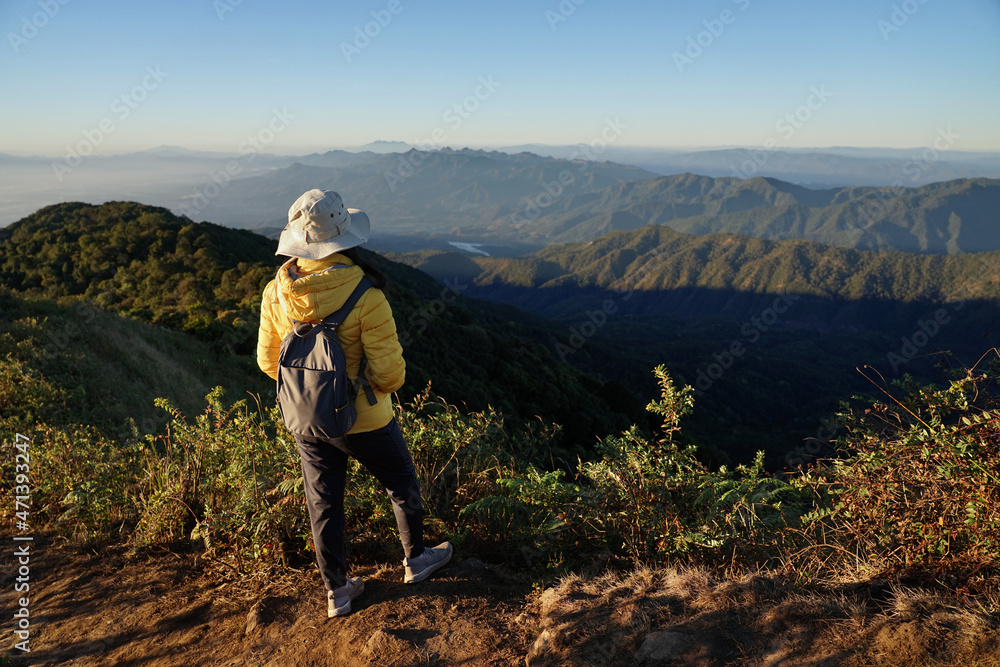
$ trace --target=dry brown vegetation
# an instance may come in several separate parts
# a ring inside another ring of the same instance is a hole
[[[757,575],[736,579],[720,579],[699,568],[668,568],[586,578],[571,575],[540,595],[530,612],[542,630],[526,657],[529,666],[668,665],[728,666],[747,665],[840,665],[861,667],[871,665],[1000,665],[1000,637],[996,616],[954,606],[954,602],[924,591],[894,588],[884,584],[849,585],[804,591],[782,577]]]

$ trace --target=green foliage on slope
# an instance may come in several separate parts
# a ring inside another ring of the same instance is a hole
[[[664,225],[681,232],[693,234],[732,233],[776,240],[802,239],[849,248],[943,254],[991,251],[1000,249],[994,233],[1000,201],[1000,181],[988,179],[961,179],[915,187],[848,187],[824,190],[811,190],[770,178],[735,179],[681,174],[614,185],[583,194],[563,196],[536,212],[528,225],[512,225],[501,219],[487,229],[490,237],[502,238],[523,237],[538,243],[583,242],[614,231],[630,231],[651,224]]]
[[[239,395],[247,391],[266,394],[272,390],[272,381],[261,373],[250,357],[222,353],[211,345],[181,332],[167,330],[125,318],[75,296],[56,301],[36,298],[25,298],[0,286],[0,368],[4,369],[0,398],[10,428],[26,429],[37,423],[58,426],[81,424],[107,434],[125,437],[137,429],[139,433],[150,433],[167,418],[154,404],[155,397],[168,397],[184,411],[193,411],[201,407],[205,393],[218,384]]]
[[[995,576],[1000,562],[1000,400],[997,393],[998,351],[994,348],[987,353],[992,361],[985,369],[969,369],[943,388],[918,385],[910,380],[898,383],[885,399],[871,406],[846,411],[840,418],[847,428],[843,446],[850,455],[813,470],[802,482],[819,497],[816,510],[807,516],[804,529],[834,569],[863,576],[903,570],[982,589],[984,577]]]
[[[698,288],[763,294],[790,293],[849,300],[880,299],[900,302],[941,301],[1000,296],[1000,283],[997,279],[1000,252],[953,256],[925,255],[899,252],[873,252],[823,245],[807,241],[775,241],[732,234],[687,235],[662,226],[648,226],[637,230],[615,232],[586,243],[554,245],[521,258],[466,257],[451,253],[396,257],[439,275],[452,271],[475,282],[487,297],[489,287],[513,286],[539,288],[573,287],[646,292]]]
[[[98,206],[76,203],[52,205],[10,226],[1,244],[0,283],[25,294],[48,297],[82,296],[98,305],[166,327],[187,331],[246,352],[256,341],[247,319],[259,309],[260,291],[273,274],[273,242],[250,232],[229,229],[208,223],[193,223],[164,209],[130,202],[112,202]]]

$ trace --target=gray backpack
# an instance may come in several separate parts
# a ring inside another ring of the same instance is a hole
[[[363,294],[374,284],[368,277],[364,277],[341,308],[315,324],[293,320],[293,329],[281,342],[278,364],[277,393],[280,411],[285,425],[293,434],[316,437],[335,438],[344,436],[353,426],[357,417],[355,401],[362,386],[370,405],[376,405],[377,399],[365,376],[366,358],[362,357],[358,378],[353,384],[347,375],[345,354],[336,333],[337,329]]]

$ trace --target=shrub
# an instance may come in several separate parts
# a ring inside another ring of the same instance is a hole
[[[619,550],[636,563],[662,563],[672,557],[688,555],[696,560],[716,560],[720,552],[758,558],[767,555],[764,546],[772,542],[775,534],[797,519],[800,500],[798,492],[789,483],[767,476],[763,470],[763,452],[758,453],[752,466],[740,465],[730,471],[725,465],[713,472],[697,459],[697,446],[681,446],[675,437],[679,430],[681,418],[693,409],[692,387],[677,389],[665,368],[661,366],[653,370],[661,389],[661,400],[651,402],[646,409],[663,418],[662,436],[654,441],[642,436],[634,428],[620,436],[607,438],[599,447],[600,460],[580,466],[580,472],[601,492],[602,504],[591,509],[606,545]]]
[[[493,544],[504,536],[486,523],[464,524],[468,517],[463,508],[495,493],[497,477],[519,470],[546,451],[558,427],[539,422],[531,422],[518,432],[510,433],[505,430],[502,415],[491,408],[481,412],[467,414],[432,394],[429,386],[411,402],[397,409],[396,416],[411,454],[421,487],[426,526],[429,531],[459,542],[468,535]],[[384,488],[353,459],[350,476],[352,488],[346,501],[348,526],[358,537],[378,541],[384,546],[396,540],[395,519]]]
[[[663,419],[662,435],[654,440],[634,427],[619,435],[606,438],[597,446],[598,459],[579,464],[576,483],[564,482],[560,471],[543,473],[530,466],[520,476],[497,480],[498,494],[467,506],[462,516],[475,516],[497,531],[506,531],[513,547],[532,556],[546,559],[550,564],[611,553],[638,563],[662,563],[673,556],[690,556],[706,560],[723,547],[735,547],[725,553],[763,553],[761,546],[801,513],[796,503],[786,506],[786,498],[800,499],[797,490],[788,483],[763,475],[761,453],[753,465],[711,472],[696,456],[697,447],[676,442],[681,420],[693,407],[692,387],[677,389],[664,366],[654,369],[661,391],[660,400],[653,400],[646,408]]]
[[[842,420],[848,432],[841,445],[851,455],[814,470],[806,481],[819,498],[819,507],[807,517],[812,548],[823,553],[829,570],[860,575],[908,574],[969,581],[978,575],[996,574],[1000,549],[1000,409],[996,396],[994,374],[970,370],[944,388],[917,386],[908,378],[897,385],[906,391],[906,397],[847,412]]]
[[[244,399],[227,408],[222,405],[223,390],[217,386],[206,398],[208,408],[190,424],[165,398],[156,403],[171,414],[165,435],[148,437],[142,445],[143,473],[136,490],[138,522],[135,538],[139,545],[192,537],[214,552],[232,553],[241,572],[248,562],[285,563],[288,550],[301,550],[308,534],[298,457],[293,439],[281,424],[277,408],[251,410]]]

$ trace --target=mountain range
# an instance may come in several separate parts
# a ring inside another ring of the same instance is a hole
[[[995,233],[1000,223],[1000,180],[966,179],[909,188],[851,187],[814,191],[770,178],[734,179],[684,174],[618,184],[585,194],[563,196],[522,227],[504,220],[489,226],[487,234],[502,238],[520,235],[542,244],[590,240],[611,231],[636,229],[651,224],[661,224],[689,234],[724,232],[773,239],[802,239],[851,248],[947,254],[1000,249],[1000,236]]]
[[[958,255],[940,255],[888,251],[876,252],[821,244],[801,239],[778,241],[731,233],[687,234],[662,225],[648,225],[639,229],[612,232],[586,242],[555,244],[525,256],[509,258],[477,256],[461,252],[433,251],[389,254],[442,279],[459,277],[484,290],[497,285],[523,287],[540,291],[565,288],[646,291],[670,291],[695,287],[764,294],[787,292],[841,299],[882,298],[900,302],[933,301],[1000,297],[1000,251]]]
[[[863,185],[885,187],[896,184],[914,187],[934,182],[977,177],[1000,178],[1000,154],[957,150],[962,138],[942,127],[941,133],[933,138],[943,150],[931,147],[903,149],[840,147],[813,148],[764,147],[741,147],[679,150],[610,146],[601,150],[601,159],[638,166],[662,176],[689,172],[716,177],[769,177],[816,189]],[[530,152],[551,157],[564,158],[592,148],[587,146],[547,146],[540,143],[502,148],[506,152]]]
[[[798,238],[851,248],[947,254],[1000,249],[1000,235],[994,234],[1000,202],[1000,179],[963,179],[908,188],[863,186],[813,190],[770,178],[717,178],[687,174],[658,177],[641,169],[615,164],[552,159],[526,153],[514,155],[467,150],[426,152],[412,150],[404,154],[354,154],[338,151],[307,156],[292,165],[230,182],[213,198],[201,197],[202,206],[188,216],[273,234],[284,225],[285,204],[316,184],[333,183],[350,197],[350,205],[367,211],[375,222],[374,243],[389,247],[388,236],[406,237],[431,248],[452,240],[498,246],[491,253],[518,254],[555,243],[591,240],[611,231],[636,229],[651,224],[661,224],[691,234],[726,232],[779,240]]]
[[[833,148],[815,152],[779,148],[759,155],[747,148],[686,152],[633,149],[529,146],[535,152],[461,149],[407,150],[401,142],[379,142],[358,153],[336,150],[289,157],[254,151],[237,154],[192,151],[173,145],[119,156],[88,156],[70,170],[54,173],[51,158],[0,155],[0,223],[18,220],[48,202],[135,200],[166,207],[189,218],[271,232],[284,223],[287,205],[306,189],[316,186],[340,190],[349,204],[373,213],[375,246],[388,250],[446,246],[449,241],[502,245],[485,252],[512,255],[534,250],[547,243],[583,240],[607,231],[665,223],[687,232],[729,231],[771,238],[804,238],[853,247],[938,252],[974,252],[992,249],[990,234],[979,232],[995,202],[989,194],[974,192],[976,183],[989,190],[1000,173],[1000,158],[995,155],[944,151],[936,159],[920,161],[920,151]],[[843,179],[816,178],[830,164],[843,164]],[[943,192],[923,189],[931,182],[950,182]],[[729,168],[749,159],[747,168]],[[956,233],[949,226],[973,227]]]
[[[233,181],[198,211],[198,215],[220,223],[238,227],[283,226],[287,215],[287,205],[304,191],[319,184],[334,184],[352,207],[366,210],[375,221],[382,221],[378,228],[390,232],[434,235],[449,234],[473,225],[484,225],[517,209],[524,197],[543,192],[546,184],[556,183],[567,195],[598,190],[613,184],[656,176],[641,169],[618,164],[548,159],[530,154],[513,155],[469,150],[455,151],[446,150],[431,152],[410,151],[404,154],[354,154],[338,151],[302,157],[301,162],[261,175]]]

